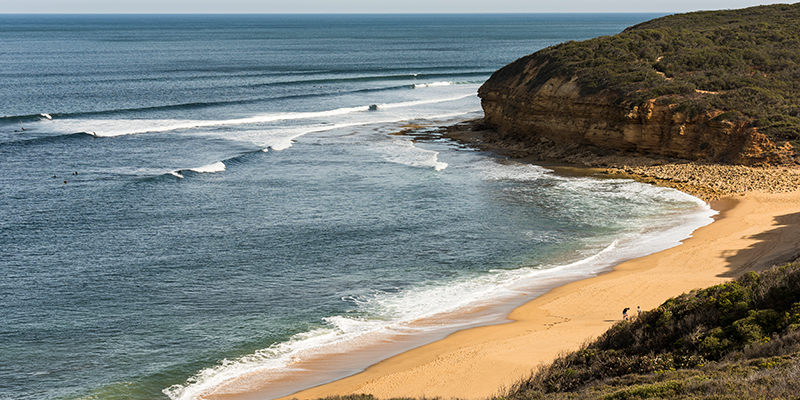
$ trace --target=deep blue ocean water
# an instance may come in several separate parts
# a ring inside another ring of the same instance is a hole
[[[411,125],[438,126],[481,116],[477,88],[497,69],[519,57],[560,42],[613,34],[657,15],[636,14],[540,15],[0,15],[0,378],[0,399],[124,399],[191,398],[255,370],[278,376],[291,371],[291,366],[321,355],[358,350],[405,337],[409,344],[433,331],[442,335],[464,326],[500,321],[506,311],[559,279],[577,279],[607,270],[614,262],[671,247],[714,214],[703,202],[679,192],[629,181],[560,176],[551,171],[467,149],[444,139],[422,140],[396,133]]]

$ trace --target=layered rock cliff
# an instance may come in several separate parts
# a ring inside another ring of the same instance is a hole
[[[655,99],[646,100],[642,105],[629,107],[615,103],[615,97],[606,93],[585,96],[581,95],[575,77],[554,77],[530,91],[525,84],[489,80],[479,90],[487,125],[501,134],[501,138],[522,143],[564,147],[591,146],[601,150],[625,153],[636,153],[694,160],[748,165],[786,162],[793,150],[789,148],[779,149],[776,144],[750,125],[750,121],[729,121],[716,118],[725,113],[721,110],[713,110],[691,118],[686,113],[677,111],[677,104],[664,104]]]
[[[762,131],[768,128],[758,114],[760,109],[734,109],[735,102],[724,100],[756,90],[765,91],[756,79],[744,80],[742,85],[729,84],[719,91],[705,90],[718,88],[712,83],[702,87],[694,81],[686,80],[699,74],[696,68],[680,75],[663,66],[664,53],[673,60],[667,67],[674,69],[675,56],[682,48],[665,49],[646,42],[654,30],[635,27],[617,37],[601,38],[584,43],[569,43],[524,57],[496,72],[479,90],[487,125],[498,133],[499,139],[529,146],[591,149],[604,153],[643,154],[711,162],[749,165],[791,163],[796,155],[790,131],[770,138]],[[619,60],[609,59],[607,49],[615,46],[633,52],[633,56],[617,52]],[[636,45],[656,47],[652,54],[642,52],[636,54]],[[669,41],[669,29],[661,28],[659,34],[660,42]],[[774,119],[790,111],[771,110],[768,117]],[[577,57],[584,48],[596,50]],[[752,76],[752,66],[744,66]],[[699,37],[709,36],[704,31]]]

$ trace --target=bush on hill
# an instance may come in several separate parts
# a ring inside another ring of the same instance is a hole
[[[739,112],[776,143],[790,142],[800,150],[800,33],[800,3],[792,5],[761,6],[740,10],[712,11],[667,16],[634,26],[617,35],[601,37],[581,42],[571,41],[547,48],[519,60],[496,72],[498,77],[519,75],[533,56],[542,68],[529,84],[531,88],[539,86],[554,76],[577,76],[584,95],[605,92],[615,94],[619,103],[633,106],[667,95],[692,117],[712,109]]]
[[[509,399],[560,398],[567,393],[569,398],[614,398],[681,397],[750,398],[755,393],[771,398],[800,393],[800,314],[800,262],[756,274],[751,272],[733,282],[689,293],[667,301],[659,307],[630,322],[620,322],[595,341],[576,352],[562,356],[549,366],[542,368],[529,379],[520,383],[504,397]]]

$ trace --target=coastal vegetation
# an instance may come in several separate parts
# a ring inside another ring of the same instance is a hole
[[[800,391],[800,263],[792,263],[759,273],[750,272],[731,282],[679,296],[631,321],[623,321],[615,325],[599,338],[575,352],[561,356],[550,365],[540,369],[528,379],[519,383],[500,398],[511,400],[578,398],[630,399],[637,398],[794,398]]]
[[[746,121],[780,146],[791,145],[800,150],[800,51],[800,3],[791,5],[762,6],[738,10],[710,11],[666,16],[631,27],[619,34],[579,42],[571,41],[550,47],[520,59],[496,72],[497,77],[520,76],[530,57],[536,57],[542,66],[535,78],[525,83],[531,88],[539,87],[555,76],[575,76],[583,95],[605,93],[631,108],[653,99],[666,104],[675,104],[675,110],[692,118],[712,110],[719,113],[713,118],[720,123]]]
[[[526,156],[528,149],[548,142],[562,132],[529,140],[527,125],[519,123],[524,134],[512,131],[518,121],[540,119],[551,125],[547,112],[533,113],[530,98],[512,98],[519,93],[539,90],[554,78],[574,77],[582,96],[603,95],[630,109],[649,102],[673,105],[675,110],[690,117],[714,114],[712,122],[741,124],[756,128],[779,145],[800,149],[800,51],[800,3],[667,16],[631,27],[620,34],[578,42],[563,43],[522,58],[495,72],[496,86],[486,89],[500,94],[488,96],[498,104],[494,112],[510,114],[509,129],[488,145],[487,135],[496,135],[495,127],[480,121],[462,132],[486,132],[476,140],[456,129],[451,136],[488,149]],[[636,399],[655,398],[688,399],[797,398],[800,391],[800,261],[759,272],[749,272],[730,282],[680,295],[628,321],[618,322],[598,338],[540,368],[490,400],[577,399]],[[674,187],[707,199],[754,190],[773,193],[797,190],[799,181],[796,171],[680,161],[676,162],[610,153],[558,158],[571,162],[607,167],[610,174],[629,174],[651,183]],[[371,394],[328,397],[332,400],[376,400]],[[574,152],[574,142],[565,147]]]

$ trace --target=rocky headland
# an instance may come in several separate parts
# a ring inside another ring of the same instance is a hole
[[[398,398],[457,398],[479,400],[680,398],[685,399],[796,398],[800,384],[800,265],[784,263],[797,258],[800,241],[800,173],[797,162],[800,143],[800,21],[800,4],[677,15],[646,22],[615,36],[561,44],[520,59],[495,73],[479,91],[486,118],[435,129],[409,124],[396,134],[434,141],[442,136],[511,158],[547,165],[565,173],[626,177],[678,189],[708,200],[740,194],[736,201],[714,204],[724,214],[713,223],[698,229],[679,246],[620,264],[608,273],[560,286],[511,312],[511,323],[473,328],[391,358],[351,377],[291,395],[295,399],[368,400]],[[641,306],[642,313],[620,321],[619,310]],[[756,274],[776,263],[782,267]]]
[[[742,10],[703,12],[668,16],[634,26],[617,35],[597,38],[581,42],[566,42],[521,58],[495,72],[479,90],[486,125],[497,132],[501,140],[513,141],[529,147],[584,148],[601,155],[633,153],[698,161],[745,165],[796,164],[800,142],[800,53],[794,50],[800,47],[800,4],[756,7]]]
[[[739,10],[710,11],[668,16],[630,27],[618,35],[556,45],[521,58],[495,72],[479,90],[485,119],[450,128],[446,135],[516,158],[559,161],[601,168],[601,173],[634,176],[638,179],[687,191],[707,200],[749,191],[778,192],[793,191],[800,186],[800,79],[800,47],[800,4],[763,6]]]
[[[718,200],[722,197],[743,194],[750,192],[779,193],[790,192],[800,189],[800,167],[793,165],[768,165],[752,166],[725,164],[639,154],[598,154],[595,149],[572,145],[563,146],[537,145],[528,145],[504,138],[498,132],[487,127],[482,119],[457,124],[439,129],[441,135],[473,147],[525,162],[542,163],[558,170],[562,167],[577,166],[588,168],[585,173],[608,178],[628,178],[661,186],[674,188],[708,201]]]

